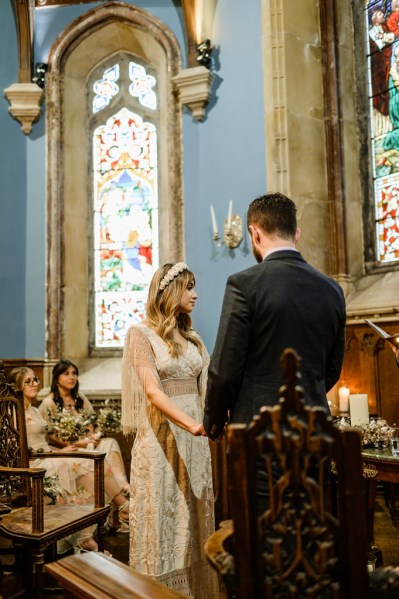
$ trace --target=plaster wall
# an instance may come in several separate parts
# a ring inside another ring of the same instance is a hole
[[[0,99],[0,205],[1,209],[0,220],[0,357],[16,357],[25,354],[26,325],[25,300],[26,283],[25,279],[26,267],[26,242],[27,220],[26,216],[27,184],[26,162],[27,158],[27,140],[20,130],[19,124],[8,115],[8,103],[3,94]],[[1,91],[15,81],[18,68],[17,41],[11,2],[0,2],[0,22],[1,26],[0,49],[0,87]]]
[[[213,347],[227,275],[254,264],[246,232],[238,249],[217,248],[212,240],[209,206],[214,204],[220,231],[227,212],[229,198],[234,201],[234,210],[244,218],[248,202],[268,190],[284,191],[296,201],[302,234],[299,247],[306,259],[325,272],[329,272],[329,211],[327,189],[319,15],[317,3],[306,0],[299,6],[291,0],[255,0],[250,3],[214,1],[214,20],[206,25],[214,47],[212,97],[203,123],[196,123],[187,109],[183,109],[183,150],[185,258],[196,275],[199,300],[194,317],[194,325],[203,337],[209,350]],[[0,295],[0,342],[3,356],[12,357],[45,357],[45,325],[44,311],[45,285],[46,138],[43,116],[28,139],[23,135],[18,124],[8,116],[8,104],[4,97],[0,103],[0,175],[2,182],[0,232],[0,273],[3,291]],[[355,69],[353,55],[353,28],[350,3],[338,0],[338,7],[341,100],[343,129],[349,274],[356,280],[363,275],[362,193],[360,187],[357,110],[355,98]],[[36,11],[35,62],[46,62],[53,40],[75,19],[102,2]],[[0,2],[0,52],[8,58],[0,65],[0,81],[3,89],[17,80],[18,61],[15,28],[10,2]],[[181,7],[171,0],[163,0],[151,3],[143,0],[133,3],[152,13],[173,30],[182,50],[183,67],[186,53]]]

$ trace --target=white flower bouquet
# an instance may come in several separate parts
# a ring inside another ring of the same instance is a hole
[[[44,476],[44,495],[50,498],[52,504],[55,504],[59,498],[61,494],[61,489],[59,485],[59,478],[57,474],[54,475]]]
[[[110,400],[109,399],[105,401],[104,407],[99,409],[94,425],[96,430],[96,434],[101,434],[101,436],[105,436],[108,434],[117,433],[121,431],[121,412],[119,406],[118,406]]]
[[[362,443],[364,447],[368,447],[383,448],[388,447],[392,431],[392,427],[389,426],[385,420],[381,418],[370,419],[369,423],[352,427],[353,428],[359,431],[362,437]],[[350,420],[351,419],[343,417],[337,419],[335,423],[341,431],[351,427]]]
[[[88,416],[86,414],[78,415],[64,411],[61,413],[54,414],[49,411],[49,420],[52,430],[59,439],[68,443],[74,443],[87,434],[87,428],[90,423]]]

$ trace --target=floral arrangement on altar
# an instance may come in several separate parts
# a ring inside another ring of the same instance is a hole
[[[87,434],[87,428],[90,423],[90,420],[87,414],[77,415],[64,410],[60,413],[55,414],[49,411],[49,420],[51,428],[58,438],[68,443],[74,443]]]
[[[368,447],[383,448],[388,447],[392,431],[392,426],[391,428],[383,418],[371,419],[368,424],[358,425],[351,427],[350,419],[346,417],[342,417],[335,420],[336,427],[337,425],[340,430],[344,430],[347,428],[353,428],[359,431],[362,437],[362,443],[364,447]]]

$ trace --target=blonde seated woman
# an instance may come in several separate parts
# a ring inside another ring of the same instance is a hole
[[[32,460],[31,467],[46,468],[46,476],[58,476],[58,503],[94,503],[94,466],[91,460],[80,458],[60,458],[38,459]],[[42,449],[50,452],[56,448],[49,446],[48,439],[49,426],[47,421],[43,419],[38,410],[32,403],[37,399],[39,384],[39,380],[34,371],[28,367],[17,367],[12,370],[9,376],[9,381],[14,387],[16,391],[22,393],[25,411],[28,447],[36,451]],[[121,492],[109,466],[105,460],[105,476],[104,480],[106,500],[118,509],[120,521],[127,523],[129,514],[126,498]],[[75,549],[89,551],[96,551],[98,547],[93,535],[95,527],[90,527],[71,536],[58,543],[58,552],[63,553],[74,547]],[[60,451],[76,451],[76,446],[66,444]]]

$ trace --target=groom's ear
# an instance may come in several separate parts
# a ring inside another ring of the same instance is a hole
[[[255,225],[252,224],[248,227],[251,238],[254,244],[257,245],[260,243],[260,236],[258,227]]]

